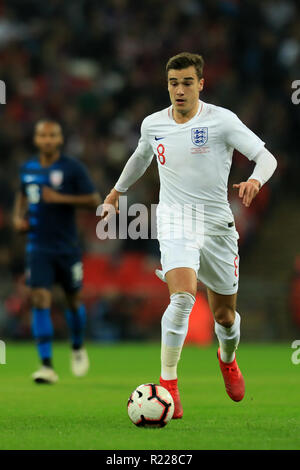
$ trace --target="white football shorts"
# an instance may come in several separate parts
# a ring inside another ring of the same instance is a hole
[[[226,295],[230,295],[234,294],[238,291],[239,271],[238,241],[236,235],[206,235],[203,237],[195,236],[188,238],[184,237],[177,239],[167,239],[163,237],[159,239],[161,258],[162,271],[159,277],[165,280],[164,275],[173,268],[186,267],[194,269],[198,280],[202,282],[206,287],[219,294]]]

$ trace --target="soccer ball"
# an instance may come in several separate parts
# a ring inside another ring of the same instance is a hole
[[[130,419],[136,426],[143,427],[164,427],[172,418],[174,411],[174,403],[171,394],[163,387],[159,385],[151,383],[143,384],[137,387],[131,394],[128,400],[128,415]]]

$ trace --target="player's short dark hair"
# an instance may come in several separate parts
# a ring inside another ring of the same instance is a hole
[[[202,56],[198,54],[186,52],[182,52],[174,56],[169,59],[166,65],[166,74],[171,69],[179,70],[187,68],[194,65],[199,81],[203,77],[203,73],[204,61]]]

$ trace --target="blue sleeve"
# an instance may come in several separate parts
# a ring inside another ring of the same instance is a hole
[[[73,174],[74,182],[75,194],[80,195],[87,194],[91,194],[95,192],[96,192],[95,186],[94,185],[89,175],[85,166],[80,162],[76,161],[74,165],[74,169]]]

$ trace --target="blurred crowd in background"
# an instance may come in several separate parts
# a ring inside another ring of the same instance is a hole
[[[171,2],[158,0],[76,0],[72,2],[53,0],[42,2],[38,0],[0,0],[0,79],[6,83],[6,105],[0,105],[0,277],[0,333],[16,338],[30,337],[30,309],[24,284],[24,239],[12,231],[11,216],[14,198],[19,186],[19,166],[34,153],[32,142],[33,126],[40,118],[51,117],[62,123],[65,139],[64,152],[79,159],[86,165],[99,192],[103,198],[114,185],[126,161],[136,147],[142,120],[146,115],[168,106],[169,100],[166,84],[165,65],[169,57],[181,51],[201,53],[205,61],[204,73],[205,86],[201,99],[228,108],[238,114],[242,121],[266,142],[266,146],[278,159],[278,170],[269,183],[265,185],[250,209],[245,210],[236,195],[229,188],[229,196],[239,232],[241,251],[249,249],[265,215],[276,203],[279,194],[297,193],[298,189],[300,108],[291,102],[291,83],[300,77],[300,6],[297,0],[175,0]],[[81,211],[78,218],[83,249],[86,256],[87,280],[92,278],[94,260],[110,264],[103,268],[103,275],[86,286],[90,337],[97,340],[147,338],[154,334],[161,306],[145,308],[145,285],[141,286],[140,293],[134,297],[135,287],[130,290],[126,284],[132,272],[140,276],[140,272],[126,267],[137,261],[147,280],[159,261],[158,243],[154,240],[125,240],[99,241],[95,231],[97,220],[96,214]],[[149,206],[158,202],[159,183],[156,165],[154,160],[145,176],[128,192],[129,202],[141,202]],[[252,166],[245,157],[235,152],[230,181],[240,182],[249,176]],[[53,310],[57,334],[64,338],[64,324],[60,312],[61,293],[57,292]],[[113,267],[110,279],[115,279],[121,268],[126,273],[117,284],[107,283],[107,271]],[[149,311],[148,320],[137,322],[140,310]],[[101,281],[106,278],[105,289]]]

